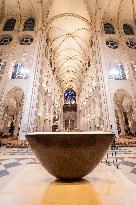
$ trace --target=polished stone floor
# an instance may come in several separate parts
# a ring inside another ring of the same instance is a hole
[[[85,180],[79,182],[69,183],[57,181],[44,170],[35,157],[33,153],[30,149],[9,149],[1,148],[0,153],[0,205],[58,205],[76,205],[80,204],[85,205],[126,205],[136,205],[136,148],[121,148],[117,150],[113,151],[109,150],[100,164],[92,173],[85,178]]]

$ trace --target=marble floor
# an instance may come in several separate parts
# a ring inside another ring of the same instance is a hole
[[[91,174],[86,177],[81,181],[68,183],[57,180],[46,172],[39,163],[30,149],[9,149],[1,148],[0,153],[0,205],[68,205],[132,205],[136,205],[136,148],[122,148],[115,151],[109,150],[102,161],[99,165]]]

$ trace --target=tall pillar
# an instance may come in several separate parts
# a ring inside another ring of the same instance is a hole
[[[21,125],[19,133],[19,139],[21,140],[25,139],[25,136],[27,132],[33,132],[34,130],[34,123],[36,107],[37,97],[38,86],[40,73],[40,66],[41,66],[40,62],[41,62],[39,58],[39,52],[41,48],[40,49],[41,33],[40,31],[38,35],[37,33],[37,39],[35,44],[34,53],[33,61],[32,70],[30,78],[30,82],[28,90],[25,96],[25,103],[24,103],[22,116]]]
[[[117,109],[117,113],[119,118],[119,122],[121,130],[121,135],[125,135],[126,134],[125,130],[125,126],[122,112],[118,110]]]
[[[16,109],[18,109],[18,112],[16,118],[14,132],[13,134],[16,138],[18,134],[20,121],[21,121],[22,109],[20,107]]]
[[[132,112],[128,112],[127,115],[129,123],[130,130],[132,134],[135,134],[136,130],[136,121],[135,123],[132,115]]]

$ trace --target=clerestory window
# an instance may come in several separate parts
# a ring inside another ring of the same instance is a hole
[[[131,26],[127,24],[123,24],[123,28],[125,35],[134,35],[134,32],[132,26]]]
[[[114,26],[110,23],[106,23],[105,22],[104,27],[105,34],[115,34],[115,30]]]
[[[35,19],[33,18],[28,18],[30,19],[26,20],[24,26],[23,31],[34,31],[35,23]]]
[[[3,31],[13,31],[16,23],[16,19],[12,18],[13,19],[10,19],[6,22],[4,26]]]
[[[12,72],[11,79],[28,79],[30,74],[29,70],[22,64],[15,64],[15,65]]]
[[[111,70],[110,71],[109,75],[109,79],[120,80],[126,80],[126,77],[125,70],[122,64],[118,64],[120,65],[116,65],[116,67]]]

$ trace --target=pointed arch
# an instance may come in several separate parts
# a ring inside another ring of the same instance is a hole
[[[115,27],[110,23],[104,23],[104,28],[105,34],[115,34]]]
[[[13,31],[15,27],[16,21],[16,19],[14,18],[10,18],[12,19],[7,20],[4,26],[3,31]]]
[[[32,16],[31,18],[29,18],[25,21],[23,31],[34,31],[35,25],[35,20]]]
[[[132,26],[126,23],[124,23],[123,26],[124,34],[127,35],[134,35],[134,31]]]

